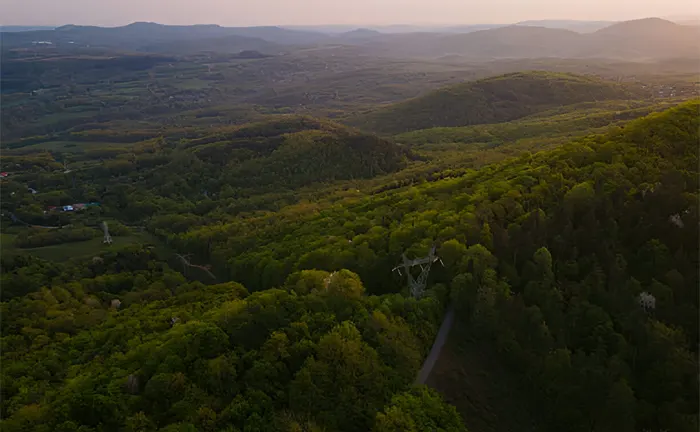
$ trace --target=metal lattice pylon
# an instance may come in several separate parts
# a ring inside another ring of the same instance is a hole
[[[392,271],[396,271],[402,276],[401,269],[403,268],[407,275],[408,286],[411,294],[414,298],[419,298],[423,296],[427,283],[428,276],[433,263],[439,261],[444,267],[444,263],[435,253],[437,247],[433,246],[428,256],[411,260],[408,259],[405,254],[402,255],[403,263],[393,268]],[[416,280],[411,273],[411,268],[415,266],[421,267],[421,273]]]
[[[102,228],[104,233],[104,238],[103,243],[108,244],[112,244],[112,239],[109,233],[107,224],[104,220],[101,225]]]

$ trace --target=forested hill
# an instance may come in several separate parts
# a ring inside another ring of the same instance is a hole
[[[583,102],[631,98],[633,94],[630,89],[618,84],[593,77],[562,73],[536,72],[520,72],[442,88],[419,97],[384,107],[350,119],[349,123],[369,130],[389,134],[436,127],[450,127],[509,121],[555,107]]]
[[[379,292],[401,282],[388,271],[406,250],[409,256],[421,256],[436,241],[446,269],[435,273],[433,281],[449,283],[454,301],[480,341],[498,352],[508,368],[515,371],[531,402],[527,407],[544,431],[635,430],[695,431],[697,427],[698,255],[698,139],[700,102],[696,101],[631,123],[604,135],[593,136],[553,151],[523,156],[454,178],[395,191],[317,212],[280,214],[267,218],[193,230],[170,240],[192,250],[206,251],[211,239],[226,238],[212,246],[209,258],[253,290],[275,286],[293,270],[349,268],[359,273],[370,291]],[[655,298],[655,308],[644,310],[639,301],[646,296]],[[458,381],[453,394],[460,394]]]
[[[219,190],[225,186],[236,188],[259,188],[268,185],[273,188],[300,187],[311,183],[371,177],[396,171],[404,167],[413,154],[394,143],[370,134],[363,133],[330,121],[298,116],[284,116],[273,120],[250,124],[227,131],[219,129],[215,134],[184,141],[183,145],[187,150],[186,156],[198,167],[195,171],[191,167],[183,169],[182,176],[193,180],[190,185],[198,184],[195,178],[209,177],[205,183],[213,190]]]
[[[103,204],[144,223],[169,249],[188,254],[193,262],[208,263],[221,280],[210,285],[185,280],[155,248],[136,246],[96,254],[85,261],[51,264],[29,256],[3,260],[3,290],[10,288],[16,297],[2,303],[2,430],[10,432],[187,431],[301,431],[380,432],[465,431],[454,407],[447,406],[434,391],[410,387],[450,300],[473,333],[456,335],[483,341],[514,373],[528,398],[522,401],[541,431],[696,431],[698,424],[697,353],[698,327],[698,100],[547,152],[524,155],[460,175],[331,202],[303,203],[279,211],[231,218],[226,213],[239,191],[230,190],[192,205],[181,196],[223,181],[233,156],[205,161],[196,154],[211,145],[238,151],[245,136],[256,156],[248,162],[272,160],[287,146],[305,158],[339,142],[342,151],[328,156],[333,161],[362,156],[373,146],[399,152],[387,142],[330,123],[296,118],[234,129],[216,136],[185,139],[174,149],[162,140],[142,142],[124,157],[85,171],[95,189],[109,185],[117,197],[105,197]],[[399,293],[404,281],[390,271],[403,254],[421,257],[435,243],[445,265],[432,273],[428,295],[418,300]],[[114,176],[101,176],[91,170],[114,169]],[[265,176],[281,176],[272,169]]]
[[[404,26],[373,29],[185,26],[140,22],[113,28],[75,25],[0,34],[2,108],[0,118],[0,426],[1,432],[695,432],[699,431],[699,218],[700,84],[697,65],[698,28],[656,19],[596,25],[585,34],[565,29],[574,23],[550,22],[435,28]]]

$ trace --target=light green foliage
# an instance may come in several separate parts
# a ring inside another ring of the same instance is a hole
[[[343,268],[342,270],[335,272],[329,276],[327,287],[328,293],[350,298],[358,298],[362,296],[364,292],[364,288],[358,275]]]
[[[382,413],[377,414],[373,432],[418,432],[425,431],[448,432],[467,432],[455,408],[445,403],[436,391],[423,387],[419,387],[397,395],[393,397],[391,402]]]
[[[284,284],[298,294],[303,295],[315,292],[317,293],[325,291],[326,287],[326,281],[329,277],[330,273],[324,271],[314,270],[303,270],[290,275]]]
[[[435,331],[440,308],[433,299],[404,300],[363,296],[364,288],[357,274],[342,269],[333,274],[306,271],[289,278],[295,289],[307,282],[306,292],[269,290],[251,295],[235,282],[206,286],[198,282],[189,283],[156,260],[148,259],[149,250],[136,249],[105,257],[90,270],[99,274],[53,286],[3,304],[3,367],[4,430],[78,430],[73,427],[110,428],[139,431],[164,430],[222,430],[229,427],[245,430],[253,425],[263,431],[290,430],[369,430],[375,415],[394,394],[410,383]],[[122,273],[106,270],[120,261]],[[121,308],[110,301],[122,298]],[[31,313],[39,313],[43,318],[29,318]],[[142,268],[155,265],[149,272]],[[67,267],[53,267],[64,272]]]

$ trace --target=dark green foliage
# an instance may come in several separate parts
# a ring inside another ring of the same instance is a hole
[[[273,121],[241,127],[229,133],[221,132],[215,136],[194,140],[186,144],[200,160],[211,164],[227,166],[224,182],[233,187],[248,187],[272,183],[282,187],[298,187],[312,182],[371,177],[395,171],[405,166],[409,152],[388,141],[375,136],[361,133],[330,122],[301,117],[290,117],[277,121]]]
[[[14,240],[17,247],[30,248],[72,242],[76,242],[90,239],[100,235],[102,233],[95,229],[85,227],[79,228],[69,228],[48,230],[40,228],[33,229],[22,233]]]
[[[277,116],[241,126],[232,125],[272,112],[223,102],[234,100],[295,100],[295,93],[259,94],[225,85],[232,76],[246,76],[245,85],[265,87],[257,72],[275,70],[274,83],[305,70],[294,62],[271,58],[238,63],[207,72],[199,62],[149,68],[154,85],[143,90],[144,71],[131,70],[115,95],[91,97],[84,83],[65,103],[41,97],[26,105],[16,93],[7,102],[32,108],[2,115],[16,141],[10,157],[3,156],[3,168],[13,173],[2,184],[2,209],[29,223],[73,227],[39,234],[19,222],[3,224],[3,241],[15,247],[51,244],[71,257],[70,234],[108,219],[115,236],[138,233],[155,237],[152,245],[100,246],[95,254],[54,265],[2,247],[2,429],[10,431],[452,431],[464,430],[455,411],[432,390],[410,387],[430,346],[448,301],[459,311],[459,332],[450,337],[486,345],[513,375],[518,392],[529,395],[520,405],[543,431],[697,430],[697,228],[698,101],[632,123],[621,122],[664,107],[665,103],[583,102],[627,97],[627,88],[588,77],[526,72],[490,79],[404,103],[428,102],[424,112],[405,110],[392,128],[493,122],[537,114],[514,122],[402,135],[397,142],[419,144],[411,148],[328,121],[304,116]],[[405,279],[390,272],[402,256],[423,257],[434,244],[446,266],[434,265],[425,299],[408,298]],[[523,151],[557,147],[572,133],[582,134],[612,122],[620,126],[537,155]],[[96,201],[102,206],[75,213],[46,212],[46,206]],[[643,291],[656,297],[656,309],[643,311],[637,300]],[[22,117],[53,115],[40,129]],[[142,126],[117,119],[149,117]],[[304,103],[315,104],[317,95],[304,95]],[[177,91],[175,84],[201,88]],[[498,375],[480,378],[497,383]],[[450,385],[438,389],[450,396]],[[178,73],[190,74],[182,84]]]
[[[615,125],[621,125],[630,120],[645,116],[653,112],[669,108],[675,104],[662,103],[655,104],[650,101],[601,101],[569,105],[540,113],[510,122],[460,127],[439,127],[403,133],[394,137],[398,142],[416,145],[431,145],[445,143],[483,144],[494,147],[522,140],[561,136],[566,137],[581,135],[589,135],[594,130]]]
[[[697,357],[697,213],[698,101],[642,119],[602,136],[594,136],[551,152],[524,156],[459,177],[413,187],[307,213],[290,212],[220,227],[229,237],[211,248],[214,261],[233,254],[238,258],[220,262],[255,289],[267,288],[255,273],[256,263],[279,262],[282,268],[352,269],[368,281],[369,292],[380,292],[403,282],[387,275],[404,250],[411,256],[424,254],[436,238],[448,268],[435,270],[435,280],[452,280],[452,295],[479,334],[495,346],[506,362],[518,371],[534,402],[532,409],[546,430],[605,428],[662,428],[691,431],[698,420],[693,407],[697,398],[694,361]],[[197,237],[216,238],[218,229],[209,228],[192,231],[176,241],[194,245]],[[307,283],[297,279],[289,280],[301,292],[320,290],[321,279],[308,273]],[[648,314],[639,307],[637,296],[645,290],[657,297],[656,310]],[[654,380],[661,370],[675,371]],[[620,410],[606,409],[607,404],[619,404]],[[679,217],[682,227],[672,221]]]
[[[589,101],[619,99],[632,97],[632,92],[620,85],[595,78],[566,74],[558,74],[542,72],[527,72],[511,74],[443,88],[417,98],[386,107],[352,119],[351,123],[364,129],[385,133],[399,133],[414,130],[438,127],[450,127],[510,121],[555,107]]]

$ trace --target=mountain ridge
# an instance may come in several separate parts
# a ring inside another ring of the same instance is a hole
[[[631,96],[631,92],[621,85],[592,77],[572,74],[532,71],[513,73],[445,87],[415,98],[380,108],[350,119],[349,124],[362,127],[373,131],[392,134],[435,127],[451,127],[500,122],[514,120],[556,106],[596,100],[623,99]]]
[[[26,48],[38,40],[62,44],[70,43],[134,49],[161,42],[239,36],[259,39],[279,45],[314,47],[332,47],[339,42],[356,47],[365,55],[412,58],[438,58],[448,56],[459,56],[468,61],[484,61],[502,59],[543,58],[598,58],[642,61],[678,57],[696,57],[699,51],[700,27],[686,26],[658,18],[644,19],[619,22],[600,28],[605,23],[595,22],[584,31],[567,22],[553,21],[527,21],[511,25],[479,25],[438,28],[412,28],[412,32],[391,32],[383,33],[372,28],[356,28],[350,31],[331,34],[304,28],[294,29],[276,26],[240,27],[224,27],[217,25],[171,26],[154,23],[139,22],[119,27],[102,27],[69,25],[50,30],[2,33],[3,48]],[[229,50],[224,46],[212,43],[203,50]]]

